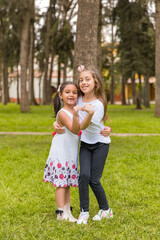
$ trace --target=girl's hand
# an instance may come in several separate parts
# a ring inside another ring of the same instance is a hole
[[[82,107],[79,106],[79,105],[75,105],[77,106],[74,106],[73,111],[73,115],[75,112],[78,116],[78,112],[79,110],[83,110]]]
[[[108,128],[106,125],[105,128],[100,132],[102,136],[103,134],[104,137],[108,137],[110,134],[112,130],[111,129],[108,125]]]
[[[83,108],[82,110],[87,112],[88,114],[93,115],[94,113],[94,108],[92,104],[86,104]]]
[[[53,127],[55,132],[59,134],[61,134],[65,133],[65,130],[59,125],[57,121],[53,123]]]

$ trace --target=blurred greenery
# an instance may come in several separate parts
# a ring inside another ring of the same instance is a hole
[[[53,110],[52,106],[31,106],[31,110],[30,113],[21,113],[19,105],[11,103],[5,106],[0,103],[0,131],[9,131],[7,132],[13,131],[20,132],[18,131],[31,132],[47,132],[49,133],[53,131],[52,125],[55,120],[53,117]],[[154,105],[152,105],[150,109],[143,108],[142,110],[136,110],[134,105],[127,106],[115,105],[108,105],[107,113],[111,121],[107,121],[106,124],[112,127],[112,132],[115,133],[160,133],[160,118],[154,118]]]

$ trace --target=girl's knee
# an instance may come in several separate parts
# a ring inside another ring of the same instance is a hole
[[[80,182],[81,181],[84,181],[89,183],[90,179],[90,175],[85,173],[81,173],[79,177]]]
[[[99,180],[92,180],[91,178],[90,182],[90,186],[93,188],[95,188],[96,186],[96,188],[100,186],[101,184]]]

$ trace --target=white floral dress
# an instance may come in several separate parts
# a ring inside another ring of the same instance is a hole
[[[71,132],[65,127],[62,127],[66,130],[64,134],[55,134],[53,138],[52,143],[49,154],[46,164],[45,168],[43,181],[46,182],[51,182],[54,187],[67,187],[69,186],[78,187],[78,179],[79,175],[78,168],[78,163],[79,141],[79,136],[74,134]],[[70,118],[71,120],[73,119],[73,115],[68,111],[67,110],[62,108],[60,111],[64,111]]]

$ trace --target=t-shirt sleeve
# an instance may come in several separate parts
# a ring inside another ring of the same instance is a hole
[[[93,116],[91,122],[97,125],[99,125],[103,118],[104,114],[104,108],[103,103],[99,101],[99,102],[94,105],[94,109],[95,111]]]

